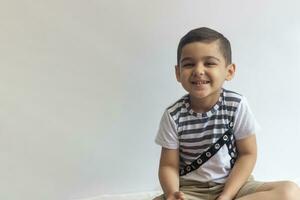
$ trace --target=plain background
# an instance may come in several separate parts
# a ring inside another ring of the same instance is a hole
[[[176,61],[176,50],[179,39],[190,29],[202,26],[211,27],[223,33],[232,42],[233,60],[237,65],[236,77],[224,88],[235,90],[248,98],[251,107],[262,127],[262,131],[257,134],[259,149],[259,158],[254,173],[259,180],[271,180],[286,179],[299,180],[300,176],[299,146],[300,134],[300,92],[299,88],[300,60],[300,22],[299,1],[254,0],[250,1],[230,0],[225,1],[209,0],[154,0],[150,1],[142,0],[115,1],[111,0],[71,0],[21,0],[0,0],[0,176],[0,199],[11,200],[62,200],[84,198],[105,194],[111,194],[150,191],[159,189],[157,174],[160,149],[154,142],[159,122],[164,109],[185,93],[175,79],[174,68]]]

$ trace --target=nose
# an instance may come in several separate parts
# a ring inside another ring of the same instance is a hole
[[[195,76],[200,76],[205,74],[205,67],[200,63],[196,65],[194,69],[193,74]]]

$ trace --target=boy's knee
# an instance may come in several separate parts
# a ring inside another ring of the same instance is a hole
[[[282,199],[287,200],[294,200],[298,198],[299,193],[299,189],[298,185],[291,181],[283,181],[277,189],[278,194],[280,195]]]

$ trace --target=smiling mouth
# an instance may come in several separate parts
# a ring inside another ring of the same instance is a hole
[[[192,81],[191,83],[194,85],[200,86],[203,85],[210,83],[210,81],[202,80],[200,81]]]

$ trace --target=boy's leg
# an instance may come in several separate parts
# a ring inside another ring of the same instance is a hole
[[[164,198],[165,200],[164,195],[161,195],[156,197],[152,200],[164,200]]]
[[[185,200],[207,200],[209,199],[209,195],[208,194],[204,194],[191,191],[185,191],[184,196]],[[164,196],[165,195],[161,195],[159,196],[154,198],[153,200],[166,200]]]
[[[239,197],[235,200],[264,200],[268,199],[273,200],[299,200],[300,194],[300,189],[295,183],[288,181],[282,181],[278,182],[268,182],[263,184],[257,188],[256,192],[245,196]]]

